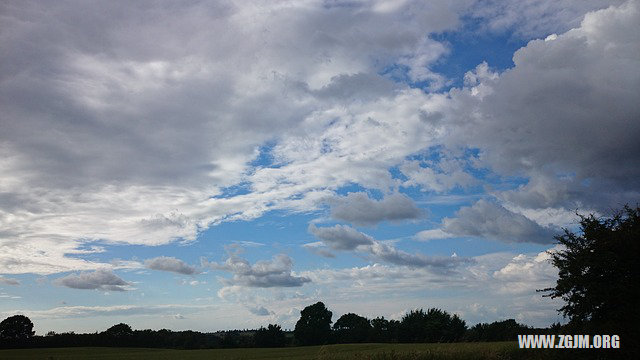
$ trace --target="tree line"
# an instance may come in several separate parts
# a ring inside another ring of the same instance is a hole
[[[113,326],[102,332],[88,333],[78,333],[70,332],[60,333],[50,332],[43,336],[34,335],[33,324],[29,318],[23,315],[16,315],[8,318],[0,323],[0,348],[29,347],[45,348],[52,347],[87,347],[94,346],[117,347],[146,347],[186,349],[277,347],[366,342],[393,343],[455,342],[466,341],[503,341],[516,340],[517,334],[546,333],[549,329],[535,329],[518,323],[512,319],[490,323],[480,323],[468,329],[464,320],[443,310],[435,308],[414,310],[403,316],[401,320],[389,320],[382,317],[371,319],[352,313],[344,314],[332,325],[332,312],[320,301],[301,310],[301,316],[293,331],[285,331],[278,324],[273,324],[253,330],[234,330],[206,333],[195,331],[173,331],[165,329],[157,330],[133,330],[130,325],[122,323]]]

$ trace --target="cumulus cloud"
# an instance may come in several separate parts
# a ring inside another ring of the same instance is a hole
[[[19,280],[12,278],[8,278],[1,276],[0,277],[0,284],[11,285],[20,285],[20,284]]]
[[[343,197],[338,197],[332,198],[329,202],[331,206],[331,216],[335,219],[351,222],[356,225],[373,225],[385,220],[390,221],[395,221],[418,218],[422,214],[420,210],[410,198],[403,194],[399,193],[395,193],[386,196],[380,200],[370,199],[366,192],[355,192]]]
[[[283,287],[298,287],[310,282],[309,278],[301,276],[295,276],[292,272],[293,263],[290,257],[284,254],[278,254],[271,260],[266,260],[258,261],[252,265],[247,260],[232,253],[224,263],[204,263],[213,269],[227,271],[233,273],[233,278],[223,280],[227,285],[234,286],[255,287],[260,288]]]
[[[375,240],[370,236],[358,231],[350,226],[337,224],[331,227],[318,227],[312,223],[308,228],[310,232],[324,243],[334,250],[353,250],[362,245],[371,245]]]
[[[549,253],[545,251],[532,256],[530,255],[520,254],[512,258],[510,262],[492,274],[493,278],[497,280],[502,293],[513,293],[534,292],[535,290],[544,288],[554,283],[558,276],[558,271],[550,262],[551,257]]]
[[[156,270],[173,272],[181,274],[190,275],[197,273],[196,268],[187,264],[181,260],[173,257],[165,257],[163,256],[145,260],[144,264],[146,268]]]
[[[543,227],[523,215],[512,212],[498,204],[484,200],[480,200],[469,207],[463,207],[457,211],[455,218],[445,218],[443,221],[443,228],[444,232],[457,236],[471,236],[480,237],[497,240],[510,243],[519,242],[527,242],[545,244],[549,244],[555,242],[553,237],[557,230]]]
[[[603,210],[640,199],[640,162],[638,157],[640,146],[637,140],[640,133],[640,106],[635,95],[640,88],[640,73],[638,69],[638,38],[631,35],[640,31],[640,14],[638,1],[628,1],[621,5],[588,13],[574,29],[543,40],[533,40],[514,54],[514,67],[494,77],[483,77],[477,85],[450,92],[464,116],[449,114],[459,119],[453,122],[447,143],[481,148],[481,162],[499,174],[525,176],[530,182],[519,189],[504,194],[504,199],[525,207],[558,207]]]
[[[76,289],[94,289],[106,291],[125,291],[129,289],[130,284],[116,275],[112,272],[107,270],[95,270],[97,271],[77,274],[72,274],[54,280],[54,284]]]

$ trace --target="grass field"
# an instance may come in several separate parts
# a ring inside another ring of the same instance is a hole
[[[266,349],[231,349],[185,350],[130,348],[62,348],[38,349],[0,350],[0,359],[44,359],[48,360],[77,359],[183,359],[187,360],[210,359],[314,359],[322,360],[365,359],[379,360],[396,359],[406,360],[437,359],[502,359],[537,358],[533,353],[518,349],[516,342],[495,342],[491,343],[417,344],[352,344]]]

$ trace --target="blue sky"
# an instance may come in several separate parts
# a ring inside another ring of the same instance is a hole
[[[347,312],[398,319],[410,309],[436,307],[460,315],[469,325],[511,318],[532,326],[546,326],[563,319],[556,311],[562,304],[534,291],[554,285],[557,275],[546,252],[556,249],[553,238],[563,228],[576,229],[576,212],[606,215],[613,209],[640,201],[639,131],[639,1],[433,1],[310,1],[264,2],[209,1],[168,6],[155,2],[113,4],[106,2],[4,2],[2,6],[0,94],[0,316],[24,314],[31,318],[39,335],[51,331],[98,332],[123,321],[135,328],[215,330],[260,327],[274,322],[291,329],[305,306],[323,300],[337,317]]]

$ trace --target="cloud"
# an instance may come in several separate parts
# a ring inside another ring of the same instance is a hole
[[[427,241],[437,239],[444,239],[454,237],[454,235],[446,232],[441,229],[432,229],[428,230],[424,230],[419,232],[414,235],[414,239],[418,240],[419,241]]]
[[[76,289],[94,289],[106,291],[127,291],[130,284],[108,270],[95,270],[97,271],[77,274],[72,274],[54,280],[54,284]]]
[[[164,256],[145,260],[144,264],[146,268],[163,271],[168,271],[186,275],[192,275],[198,272],[196,269],[180,260],[173,257],[165,257]]]
[[[330,258],[334,258],[336,256],[331,251],[327,250],[323,242],[312,242],[314,243],[309,243],[302,245],[303,247],[311,252],[324,257]]]
[[[510,2],[491,0],[479,0],[474,3],[470,11],[471,16],[485,21],[477,21],[485,30],[496,32],[514,32],[521,37],[544,37],[551,33],[561,33],[579,25],[584,15],[591,11],[622,4],[625,0],[552,0],[516,1]]]
[[[542,289],[552,284],[558,278],[558,270],[551,264],[549,252],[541,252],[534,256],[529,256],[522,254],[515,256],[510,262],[500,269],[495,271],[492,276],[497,280],[500,287],[500,292],[505,293],[530,293],[538,289]]]
[[[216,270],[223,270],[233,273],[232,279],[225,279],[224,282],[230,286],[238,286],[264,288],[279,287],[298,287],[310,282],[309,278],[292,274],[292,267],[293,263],[290,257],[284,254],[278,254],[271,260],[267,260],[259,261],[252,265],[247,260],[236,255],[232,254],[224,263],[204,263],[208,266]]]
[[[555,242],[553,235],[557,232],[557,229],[544,228],[533,221],[522,215],[510,211],[498,204],[484,200],[480,200],[469,207],[463,207],[458,210],[455,218],[445,218],[443,221],[443,232],[457,236],[470,236],[481,237],[509,243],[526,242],[545,244],[549,244]]]
[[[9,226],[3,228],[2,239],[21,239],[6,246],[12,251],[0,251],[0,273],[31,272],[42,274],[99,268],[105,265],[72,258],[69,252],[97,239],[110,243],[152,245],[194,240],[200,231],[223,221],[256,218],[266,211],[280,208],[309,210],[317,200],[312,197],[350,182],[386,187],[389,183],[388,167],[425,144],[424,131],[414,131],[425,95],[380,73],[401,60],[413,78],[424,79],[438,86],[443,80],[428,67],[446,53],[446,47],[426,34],[458,28],[461,5],[412,1],[383,9],[373,2],[338,8],[319,1],[306,4],[243,6],[227,3],[187,3],[176,6],[152,6],[57,2],[43,10],[37,2],[3,7],[3,20],[9,30],[0,42],[7,53],[1,73],[0,166],[1,180],[0,222]],[[251,165],[263,149],[263,144],[277,140],[272,156],[282,169]],[[322,155],[322,143],[333,150],[314,159],[302,159],[295,145],[320,139],[320,152],[310,151],[309,156]],[[251,193],[228,197],[225,189],[245,183]],[[340,130],[371,118],[369,122],[351,128],[358,137]],[[34,248],[45,250],[35,261],[30,261]],[[382,128],[392,129],[380,136]]]
[[[367,246],[367,250],[375,257],[382,260],[393,264],[414,267],[427,267],[434,270],[441,271],[445,271],[456,268],[459,264],[472,261],[472,260],[455,256],[448,257],[440,256],[427,256],[419,253],[411,254],[381,242],[375,242],[371,245]]]
[[[334,250],[353,250],[362,245],[371,245],[375,240],[370,236],[358,231],[350,226],[337,224],[332,227],[318,227],[313,223],[308,226],[310,232],[324,243]]]
[[[431,161],[424,165],[417,161],[405,161],[399,168],[402,173],[408,178],[402,185],[406,187],[413,186],[419,186],[422,191],[434,191],[440,193],[451,190],[457,187],[465,187],[478,182],[472,176],[464,170],[465,161],[458,159],[440,159],[438,162]]]
[[[412,267],[428,267],[440,271],[444,271],[455,268],[458,264],[470,261],[469,259],[453,257],[428,256],[418,253],[412,254],[397,249],[393,246],[376,240],[372,237],[346,225],[335,225],[332,227],[316,227],[313,223],[309,225],[309,231],[321,240],[326,245],[335,250],[339,250],[354,251],[372,256],[373,258],[394,264]],[[324,250],[317,244],[313,244],[315,252]]]
[[[259,307],[252,307],[248,308],[251,313],[258,316],[263,316],[274,315],[274,312],[269,310],[262,306],[257,306]]]
[[[12,278],[8,278],[1,276],[0,277],[0,284],[11,285],[20,285],[20,284],[19,280]]]
[[[498,174],[510,176],[524,176],[530,182],[516,191],[510,190],[503,197],[523,207],[558,207],[603,210],[640,199],[640,146],[636,140],[640,132],[640,106],[635,95],[640,88],[640,76],[638,70],[638,38],[631,35],[640,31],[640,14],[638,1],[628,1],[621,5],[587,13],[574,29],[546,39],[533,40],[513,54],[514,67],[494,77],[484,77],[475,84],[449,93],[457,105],[456,114],[448,113],[451,127],[446,144],[481,149],[480,162]]]
[[[334,219],[346,221],[356,225],[373,225],[385,220],[390,221],[395,221],[419,218],[421,211],[410,198],[405,195],[400,193],[396,193],[386,196],[380,200],[370,199],[366,193],[362,192],[355,192],[343,197],[334,197],[329,202],[331,206],[331,215]]]
[[[216,307],[211,305],[188,305],[180,304],[148,305],[148,304],[143,306],[139,305],[124,305],[102,306],[69,306],[57,307],[45,310],[15,310],[10,313],[22,313],[27,314],[30,318],[45,319],[82,318],[97,316],[108,316],[112,317],[116,316],[149,315],[153,315],[164,314],[170,316],[176,315],[176,311],[189,312],[196,310],[207,310],[216,309]],[[9,312],[2,314],[9,314]]]

